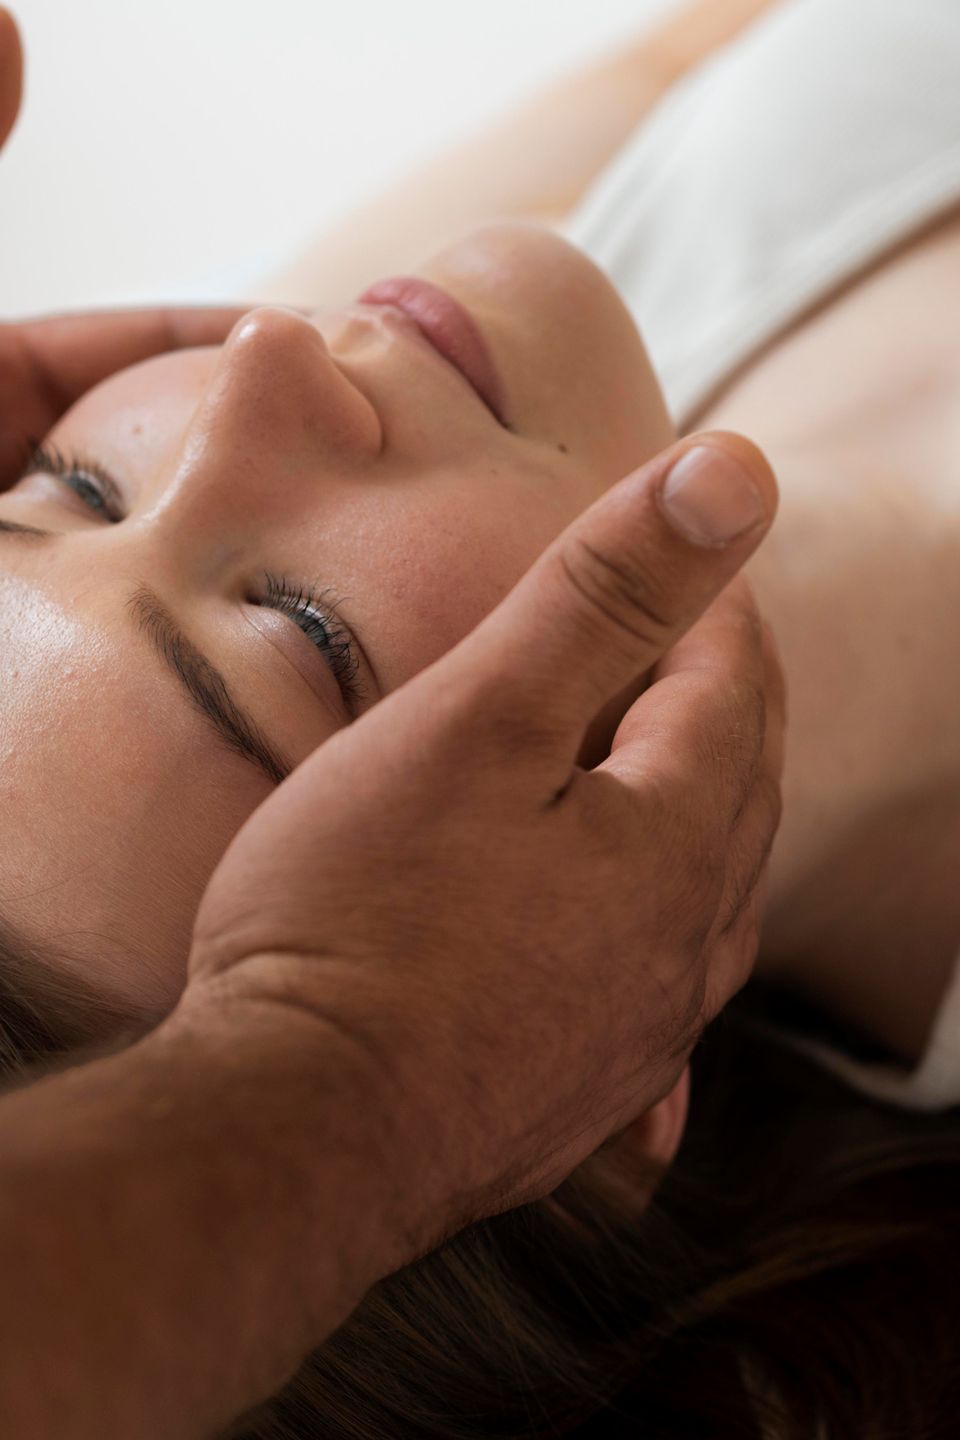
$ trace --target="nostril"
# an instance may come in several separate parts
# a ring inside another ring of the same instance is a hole
[[[223,349],[208,397],[211,406],[229,416],[231,436],[236,444],[241,439],[247,454],[269,446],[273,472],[278,455],[305,456],[317,461],[334,456],[341,462],[367,461],[381,452],[384,443],[383,428],[376,408],[335,361],[318,326],[307,315],[290,308],[268,305],[251,310],[239,321]]]

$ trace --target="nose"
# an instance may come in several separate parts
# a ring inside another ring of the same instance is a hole
[[[294,518],[306,501],[316,506],[325,485],[369,465],[383,447],[380,419],[372,403],[350,382],[335,363],[318,328],[295,310],[262,306],[240,319],[225,343],[184,434],[151,518],[157,528],[176,528],[180,535],[215,536],[228,545],[233,530],[259,525],[266,516]]]

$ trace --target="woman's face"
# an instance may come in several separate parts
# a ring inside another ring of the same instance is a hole
[[[125,370],[82,398],[48,438],[80,475],[29,474],[0,498],[0,519],[47,533],[0,532],[0,632],[3,840],[0,856],[0,910],[8,922],[139,1009],[165,1014],[183,988],[192,916],[206,880],[235,830],[278,780],[328,737],[449,649],[496,604],[553,538],[606,488],[669,442],[673,433],[638,334],[613,288],[587,258],[549,231],[515,224],[486,227],[434,257],[418,271],[464,304],[482,329],[504,384],[510,429],[503,427],[463,378],[391,310],[360,304],[305,316],[270,307],[250,311],[223,346],[170,354]],[[96,494],[98,468],[114,479],[118,494]],[[320,648],[333,630],[334,652]]]

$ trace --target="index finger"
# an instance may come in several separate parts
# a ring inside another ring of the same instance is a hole
[[[785,716],[785,688],[781,669],[769,644],[748,582],[740,577],[729,583],[700,619],[654,669],[652,684],[627,712],[614,737],[610,756],[596,768],[615,775],[630,789],[640,790],[653,781],[679,813],[695,805],[698,816],[708,817],[721,835],[729,834],[750,797],[764,750],[781,756]]]
[[[23,459],[23,446],[28,437],[42,437],[58,419],[82,394],[116,371],[167,351],[222,343],[250,306],[233,307],[165,307],[72,314],[0,324],[0,489],[12,482]]]

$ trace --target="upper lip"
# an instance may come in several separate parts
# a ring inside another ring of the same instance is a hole
[[[357,304],[388,305],[399,310],[409,318],[433,348],[465,378],[502,426],[508,425],[505,388],[496,368],[488,344],[473,318],[463,305],[434,283],[414,276],[399,276],[381,280],[366,289],[358,298]]]

